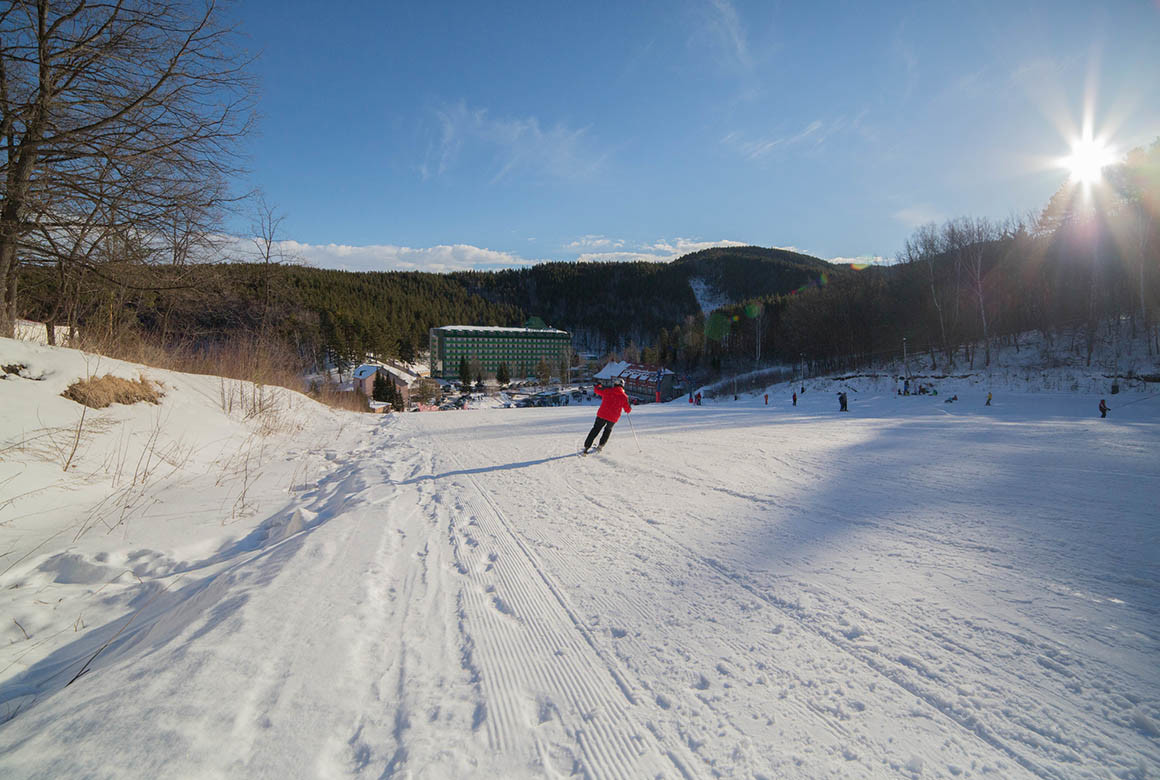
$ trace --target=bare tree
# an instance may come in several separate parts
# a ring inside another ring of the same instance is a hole
[[[257,259],[262,266],[262,313],[261,317],[262,327],[266,327],[271,300],[272,277],[275,267],[283,262],[284,258],[279,239],[279,232],[285,217],[276,211],[272,205],[268,203],[263,194],[259,192],[256,196],[254,218],[251,229],[253,242]]]
[[[0,178],[4,186],[0,210],[0,335],[11,335],[17,313],[17,282],[20,263],[53,258],[71,263],[77,256],[53,236],[75,231],[96,215],[103,224],[90,226],[99,233],[136,231],[150,245],[168,235],[184,237],[174,243],[173,259],[183,258],[189,239],[204,234],[227,194],[223,183],[236,171],[235,141],[250,128],[253,87],[232,31],[219,25],[215,0],[11,0],[0,7]]]
[[[919,227],[911,238],[907,239],[900,260],[908,264],[922,263],[926,267],[932,303],[936,312],[941,345],[945,352],[948,346],[945,307],[946,309],[945,293],[938,271],[938,258],[944,253],[945,249],[937,227],[933,222]]]
[[[965,268],[978,308],[981,333],[985,353],[984,366],[990,366],[990,337],[986,309],[985,290],[987,253],[992,245],[999,237],[999,230],[993,223],[985,218],[962,218],[955,221],[957,233],[962,239],[961,250]]]

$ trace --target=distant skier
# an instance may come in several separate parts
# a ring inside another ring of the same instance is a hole
[[[1106,418],[1107,412],[1111,409],[1106,403],[1105,399],[1101,399],[1098,407],[1101,414],[1101,418]]]
[[[585,441],[583,455],[588,453],[598,433],[603,429],[603,433],[596,451],[600,451],[607,442],[614,424],[618,421],[622,411],[631,414],[631,406],[624,390],[624,379],[616,378],[612,387],[606,388],[596,385],[593,391],[602,399],[594,424]]]
[[[764,396],[764,399],[765,405],[768,405],[768,394],[767,392]]]
[[[989,406],[991,405],[992,397],[992,393],[988,392],[985,404],[985,406]]]
[[[848,400],[846,392],[838,392],[838,398],[840,405],[840,412],[848,412]]]
[[[797,394],[798,393],[794,392],[792,398],[793,406],[796,407],[797,403]]]
[[[700,391],[697,391],[695,398],[695,405],[699,406],[702,405],[702,395]]]

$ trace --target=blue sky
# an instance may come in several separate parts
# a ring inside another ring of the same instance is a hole
[[[666,259],[700,247],[731,242],[793,248],[828,259],[894,256],[917,224],[965,215],[1001,218],[1040,209],[1067,175],[1054,162],[1067,154],[1089,104],[1095,130],[1122,151],[1160,136],[1160,2],[754,2],[738,0],[671,0],[664,2],[306,2],[245,0],[229,12],[261,56],[255,66],[261,81],[259,132],[245,143],[251,171],[239,188],[259,187],[284,220],[279,231],[288,252],[319,266],[362,270],[490,268],[571,259]]]

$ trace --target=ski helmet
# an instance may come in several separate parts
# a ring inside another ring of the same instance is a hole
[[[625,383],[624,384],[624,380],[621,378],[616,378],[614,381],[614,385],[618,387],[623,387]]]

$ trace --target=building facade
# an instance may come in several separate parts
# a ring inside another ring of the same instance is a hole
[[[394,384],[405,406],[410,403],[410,387],[417,380],[418,376],[401,368],[380,363],[366,363],[357,367],[352,374],[355,387],[368,399],[373,398],[373,388],[376,375],[381,375],[386,379]]]
[[[633,402],[642,402],[667,401],[674,397],[674,386],[676,375],[671,370],[659,367],[625,362],[611,362],[594,375],[597,379],[606,382],[619,378],[623,380],[626,393]]]
[[[458,379],[461,361],[466,360],[474,375],[477,370],[488,376],[494,376],[501,364],[506,363],[512,378],[521,378],[533,375],[541,359],[551,367],[553,374],[558,373],[560,364],[570,359],[571,335],[565,331],[544,327],[513,328],[480,326],[450,326],[433,327],[430,332],[431,377],[449,380]]]

